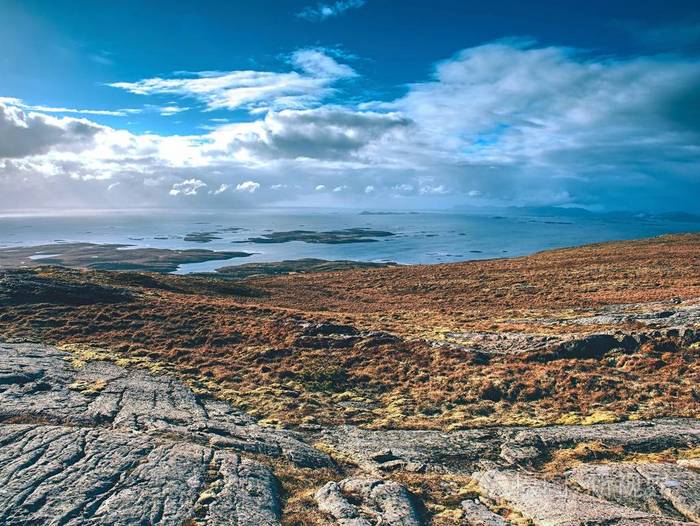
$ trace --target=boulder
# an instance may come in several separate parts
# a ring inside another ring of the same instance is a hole
[[[320,510],[331,516],[339,526],[369,526],[373,524],[381,524],[387,526],[420,526],[423,522],[415,501],[411,494],[400,484],[376,478],[362,477],[345,479],[338,483],[334,482],[329,482],[316,492],[315,497]]]

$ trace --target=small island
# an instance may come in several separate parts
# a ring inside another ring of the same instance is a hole
[[[69,243],[57,243],[44,245],[4,248],[0,250],[0,269],[15,268],[31,268],[50,265],[98,270],[126,270],[165,273],[174,272],[183,264],[247,257],[252,253],[237,251],[216,251],[196,249],[180,250],[156,248],[142,248],[121,244]]]
[[[319,231],[298,230],[274,232],[265,235],[261,237],[253,237],[243,242],[258,243],[262,244],[269,243],[285,243],[293,241],[299,241],[308,243],[335,244],[375,242],[380,238],[390,237],[395,235],[393,232],[363,228],[348,228],[348,229],[325,231],[317,232]]]

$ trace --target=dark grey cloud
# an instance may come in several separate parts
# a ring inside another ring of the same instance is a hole
[[[361,153],[362,149],[392,132],[404,130],[411,125],[410,119],[394,113],[360,112],[342,108],[327,107],[313,110],[288,110],[268,113],[264,120],[248,125],[234,125],[222,128],[215,133],[229,150],[245,150],[257,157],[268,159],[292,159],[301,158],[343,161]]]
[[[17,107],[0,103],[0,158],[18,158],[45,153],[52,149],[84,149],[90,147],[96,134],[100,132],[101,127],[89,121],[68,118],[58,119],[34,112],[26,112]]]

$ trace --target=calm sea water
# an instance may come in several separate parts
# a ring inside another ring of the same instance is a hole
[[[177,272],[209,271],[225,265],[299,258],[345,259],[382,262],[413,263],[431,263],[518,256],[553,248],[579,245],[594,242],[655,236],[665,233],[699,231],[700,223],[629,217],[592,216],[578,217],[533,214],[529,215],[505,216],[493,214],[443,213],[432,212],[384,215],[364,215],[357,211],[290,209],[247,211],[183,211],[82,213],[71,215],[0,215],[0,247],[68,242],[120,243],[141,247],[174,248],[203,248],[219,251],[230,250],[256,253],[252,257],[184,265]],[[397,234],[376,242],[334,245],[293,242],[278,244],[237,243],[251,237],[273,232],[299,229],[321,231],[355,227],[386,230]],[[212,231],[222,238],[207,243],[187,242],[182,239],[186,233]],[[234,232],[220,232],[227,228],[241,228]]]

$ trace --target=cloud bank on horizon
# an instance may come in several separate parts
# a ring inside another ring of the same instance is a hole
[[[410,83],[396,97],[345,96],[346,88],[364,77],[356,68],[358,59],[334,48],[305,47],[280,57],[280,68],[185,72],[110,82],[109,87],[144,103],[128,109],[81,109],[35,105],[16,97],[0,97],[0,208],[75,207],[222,207],[284,204],[403,207],[448,207],[456,205],[560,205],[623,209],[696,209],[700,186],[700,59],[683,54],[650,54],[627,57],[598,56],[570,47],[543,45],[531,40],[511,38],[466,48],[434,64],[430,77]],[[120,126],[97,123],[99,116],[122,117],[152,111],[166,118],[193,111],[199,112],[203,125],[195,134],[133,132],[126,121]],[[310,6],[300,17],[317,22],[363,5],[364,1],[346,1]],[[227,118],[212,118],[212,112],[225,112]]]

